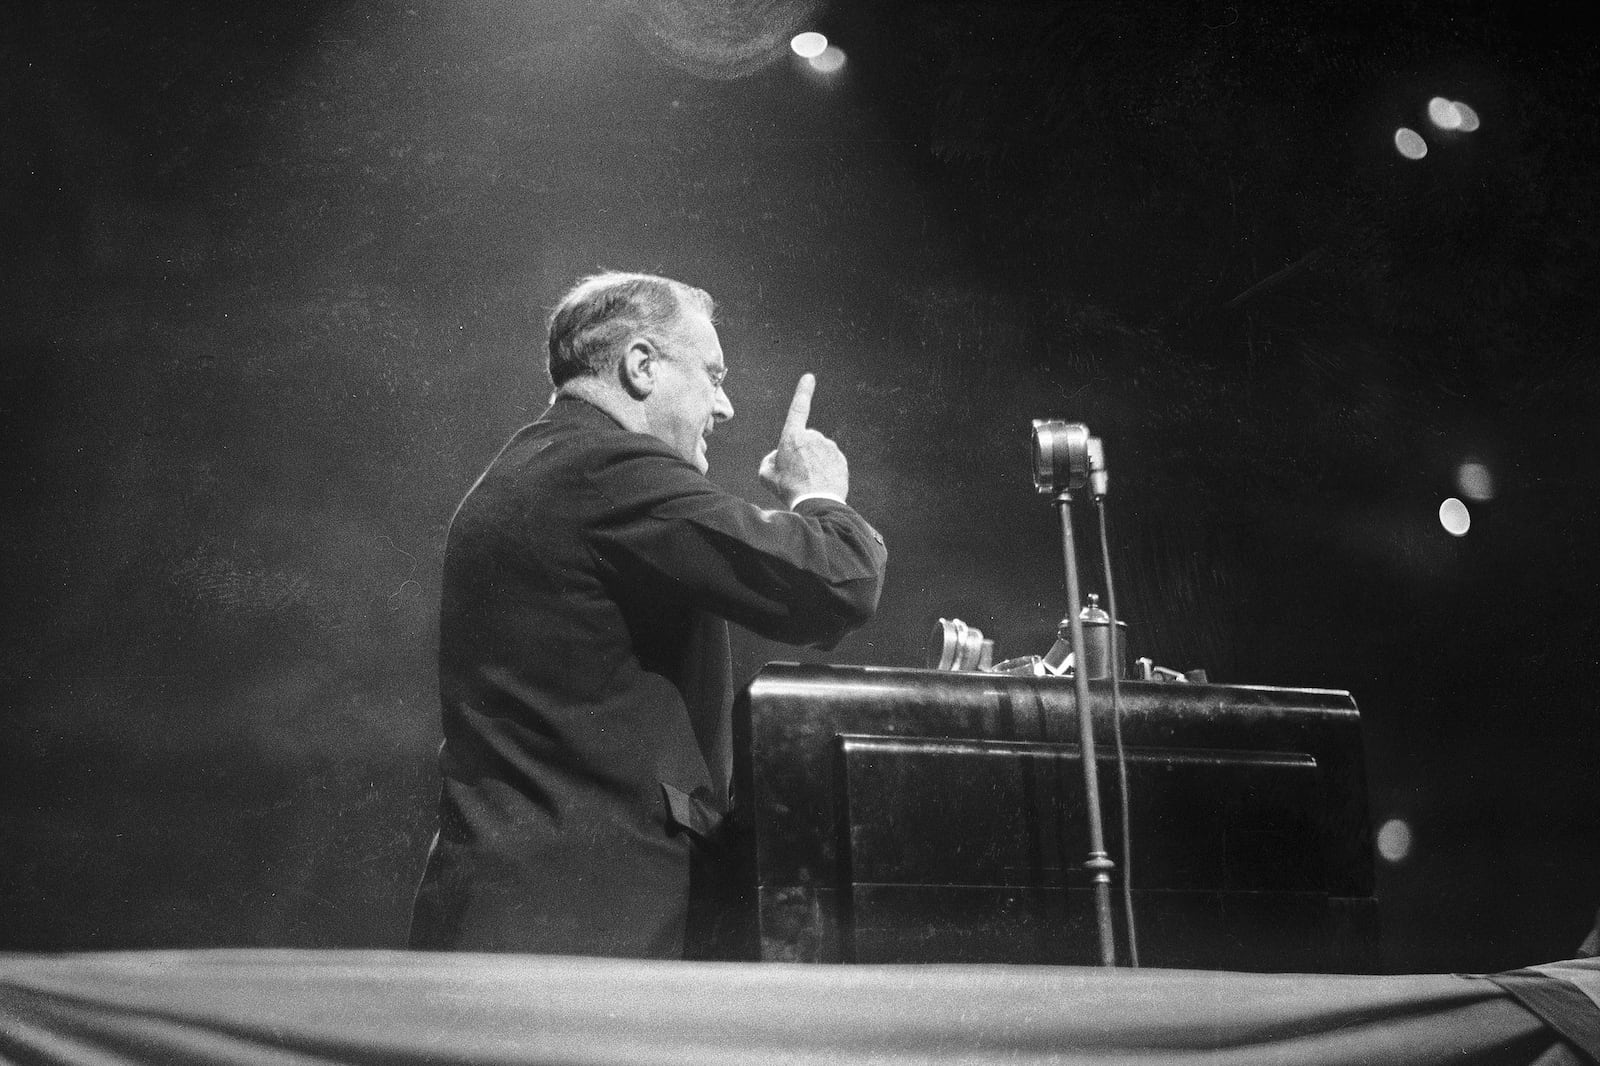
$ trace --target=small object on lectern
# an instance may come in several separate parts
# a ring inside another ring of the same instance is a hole
[[[957,619],[940,618],[936,624],[926,651],[926,666],[931,669],[946,671],[987,671],[991,669],[993,642],[984,638],[982,631]]]
[[[989,672],[1000,674],[1009,674],[1025,676],[1044,676],[1047,672],[1043,664],[1043,657],[1036,654],[1030,654],[1005,660],[993,666]]]
[[[1085,676],[1091,679],[1105,679],[1110,677],[1113,663],[1119,680],[1126,677],[1126,623],[1119,620],[1117,624],[1116,654],[1112,653],[1111,622],[1109,614],[1099,606],[1099,596],[1089,592],[1086,604],[1078,614],[1083,627],[1085,644],[1084,657]],[[1064,620],[1058,628],[1058,635],[1065,640],[1067,624]]]

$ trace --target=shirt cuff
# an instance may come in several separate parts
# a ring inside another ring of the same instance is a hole
[[[803,501],[811,499],[827,499],[842,504],[847,504],[845,499],[839,495],[827,492],[812,492],[799,495],[790,502],[789,509],[793,510]]]

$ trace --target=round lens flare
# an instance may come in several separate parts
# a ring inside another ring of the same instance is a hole
[[[1493,500],[1497,492],[1493,476],[1486,464],[1475,461],[1468,461],[1461,464],[1457,472],[1457,485],[1468,499],[1483,502]]]
[[[1395,818],[1385,821],[1378,831],[1376,842],[1377,848],[1382,858],[1391,863],[1397,863],[1404,860],[1410,853],[1413,845],[1412,830],[1408,823],[1401,819]]]
[[[1440,129],[1453,130],[1461,128],[1463,118],[1456,104],[1442,97],[1434,97],[1429,101],[1427,109],[1430,120]]]
[[[1430,120],[1438,129],[1465,132],[1471,132],[1479,128],[1480,121],[1476,111],[1464,102],[1450,100],[1443,97],[1434,97],[1428,102],[1427,111]]]
[[[1471,524],[1470,514],[1465,504],[1459,499],[1452,497],[1447,499],[1439,506],[1439,519],[1442,526],[1450,535],[1457,537],[1466,536]]]
[[[830,74],[838,71],[845,65],[846,59],[845,53],[838,47],[830,44],[819,54],[806,60],[810,66],[819,73]]]
[[[797,56],[807,59],[813,59],[823,54],[828,47],[828,41],[824,34],[812,31],[807,31],[794,36],[791,41],[791,48]]]
[[[1397,149],[1405,158],[1412,160],[1419,160],[1425,157],[1428,151],[1428,146],[1420,134],[1406,127],[1400,127],[1394,135],[1394,142]]]

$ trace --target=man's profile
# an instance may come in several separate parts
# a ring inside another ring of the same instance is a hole
[[[691,860],[713,848],[728,805],[732,760],[728,620],[774,640],[828,647],[872,616],[881,590],[886,554],[881,537],[848,504],[848,463],[835,444],[807,425],[815,379],[801,377],[775,449],[762,462],[760,478],[784,508],[769,511],[723,491],[706,479],[708,436],[735,413],[723,384],[727,369],[706,292],[652,275],[608,273],[584,279],[563,298],[549,320],[549,372],[557,394],[542,416],[516,433],[462,501],[451,523],[443,571],[439,661],[443,729],[439,826],[416,898],[410,935],[413,947],[672,958],[684,955]]]

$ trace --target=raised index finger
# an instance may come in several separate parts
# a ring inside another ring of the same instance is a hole
[[[786,436],[793,436],[806,429],[815,385],[815,376],[806,372],[799,380],[785,419],[782,432]]]

